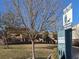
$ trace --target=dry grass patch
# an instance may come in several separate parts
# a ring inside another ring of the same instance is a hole
[[[30,44],[28,45],[9,45],[9,49],[5,49],[5,46],[0,46],[0,59],[28,59],[30,57],[31,59],[32,54],[31,56],[31,51],[32,49]],[[36,44],[35,47],[36,59],[47,59],[47,57],[49,54],[49,52],[52,52],[54,55],[54,51],[56,51],[56,49],[53,49],[57,47],[54,45],[50,45],[50,48],[49,45],[45,44]]]

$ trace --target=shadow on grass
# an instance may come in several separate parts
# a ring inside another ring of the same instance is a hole
[[[38,59],[48,59],[45,57],[38,57],[40,58],[35,58]]]
[[[53,49],[57,47],[58,46],[50,46],[46,47],[35,47],[39,49],[39,48],[42,49],[40,48],[47,49]]]
[[[14,58],[17,59],[33,59],[31,58],[22,57],[20,58]],[[37,57],[39,58],[35,58],[38,59],[48,59],[45,57]]]

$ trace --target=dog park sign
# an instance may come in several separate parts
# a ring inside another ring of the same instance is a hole
[[[58,52],[59,56],[58,54],[59,58],[60,59],[71,59],[71,54],[72,40],[72,3],[70,3],[63,11],[63,25],[64,29],[63,30],[59,30],[58,33],[58,51],[59,53]]]
[[[72,4],[70,3],[63,11],[63,25],[65,29],[67,29],[71,28],[72,24]]]

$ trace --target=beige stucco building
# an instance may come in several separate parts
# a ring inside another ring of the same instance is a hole
[[[74,45],[79,46],[79,24],[78,24],[72,28],[72,45]]]
[[[72,39],[79,39],[79,24],[75,26],[72,28]]]

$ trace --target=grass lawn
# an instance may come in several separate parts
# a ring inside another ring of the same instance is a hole
[[[0,46],[0,59],[27,59],[31,57],[32,55],[31,56],[32,47],[31,49],[31,44],[27,44],[23,45],[9,45],[9,49],[4,48],[7,46]],[[52,54],[52,59],[57,59],[57,50],[56,45],[51,44],[50,46],[46,44],[35,44],[35,54],[36,52],[35,56],[36,54],[36,59],[47,59],[47,57],[51,51]]]

